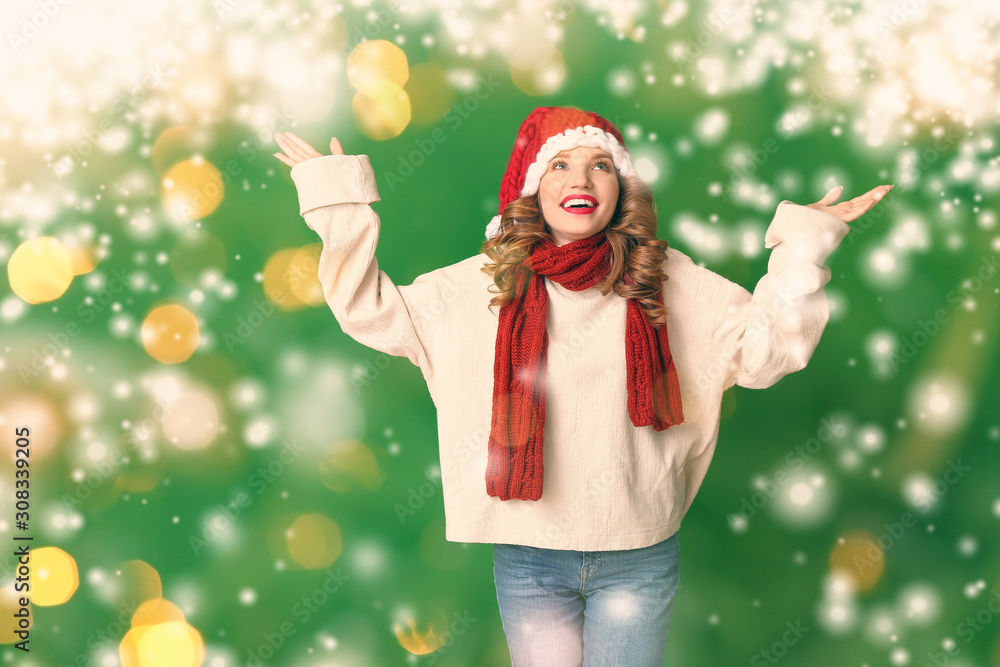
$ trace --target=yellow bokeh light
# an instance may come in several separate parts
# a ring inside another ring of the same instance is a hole
[[[55,300],[67,290],[72,281],[75,272],[72,254],[63,244],[53,237],[40,237],[23,242],[12,254],[7,267],[9,280],[12,291],[25,301],[34,304]]]
[[[291,260],[288,271],[288,284],[293,294],[301,301],[311,306],[325,306],[326,303],[322,285],[318,278],[318,263],[323,247],[322,243],[313,243],[305,246],[296,251]]]
[[[73,271],[74,275],[82,275],[93,271],[97,264],[98,260],[95,246],[90,245],[85,247],[77,247],[69,248],[73,266]]]
[[[187,623],[181,610],[167,600],[154,600],[143,604],[133,617],[132,627],[119,645],[119,657],[123,667],[202,667],[205,659],[204,641],[199,632]]]
[[[221,174],[217,168],[199,155],[191,159],[182,161],[172,166],[162,180],[161,187],[161,197],[164,208],[175,221],[188,222],[206,217],[216,209],[224,197],[224,184]]]
[[[853,592],[862,592],[871,589],[879,580],[883,572],[885,562],[884,553],[874,535],[864,530],[857,530],[844,534],[830,553],[830,569],[848,578],[852,583]]]
[[[159,574],[152,566],[141,560],[130,560],[120,564],[116,569],[115,576],[109,583],[111,601],[117,606],[137,604],[141,606],[145,601],[161,599],[162,595],[162,586]]]
[[[198,667],[203,664],[205,656],[203,640],[198,632],[184,621],[172,621],[151,626],[138,637],[137,652],[141,667]]]
[[[289,555],[298,564],[307,569],[321,569],[331,566],[343,549],[341,530],[337,524],[323,514],[305,514],[296,519],[285,534]]]
[[[168,364],[180,363],[189,359],[199,345],[200,331],[195,315],[182,306],[174,303],[154,308],[146,317],[141,328],[141,341],[148,354],[161,363]]]
[[[342,440],[329,447],[319,465],[322,482],[328,488],[337,492],[348,492],[359,486],[368,490],[377,490],[385,480],[385,474],[380,469],[374,454],[367,446],[356,440]]]
[[[183,124],[167,128],[159,135],[152,147],[152,162],[155,172],[162,177],[175,164],[186,158],[199,149],[204,143],[204,132],[198,132],[191,126]]]
[[[394,624],[394,633],[401,647],[413,655],[425,655],[433,652],[441,647],[443,639],[449,628],[449,620],[443,609],[431,606],[420,616],[426,616],[426,630],[418,630],[418,620],[409,615],[397,620]]]
[[[128,631],[122,640],[119,646],[119,657],[122,667],[142,667],[139,655],[139,643],[144,634],[148,632],[154,625],[144,625],[142,626],[134,627]]]
[[[157,470],[142,469],[140,470],[123,470],[116,480],[116,484],[124,491],[131,493],[144,493],[153,490],[162,481],[164,474],[163,469]]]
[[[133,615],[131,622],[132,628],[138,628],[144,626],[151,626],[176,621],[185,622],[186,618],[182,610],[175,604],[166,599],[160,598],[155,598],[142,603]]]
[[[409,70],[405,53],[395,44],[385,40],[375,39],[359,43],[352,51],[348,58],[346,67],[349,82],[358,92],[377,95],[382,81],[390,81],[400,88],[405,84],[409,76]]]
[[[384,140],[399,136],[411,121],[411,107],[409,97],[406,91],[395,83],[388,80],[381,80],[372,84],[370,92],[357,92],[352,100],[352,109],[359,129],[370,138],[377,140]]]
[[[33,625],[34,614],[29,605],[27,609],[27,617],[16,616],[23,608],[20,604],[20,598],[25,596],[23,592],[15,590],[14,585],[15,583],[13,579],[7,585],[0,589],[0,616],[6,620],[0,627],[0,644],[9,644],[19,641],[23,638],[16,634],[17,630],[30,630]],[[21,620],[26,621],[26,627],[21,627]]]
[[[70,599],[79,586],[79,577],[76,562],[69,554],[57,547],[42,547],[30,551],[30,601],[38,606],[52,606],[64,603]]]
[[[520,67],[512,64],[510,68],[512,80],[519,89],[529,95],[540,96],[554,93],[561,87],[565,78],[566,71],[564,59],[560,51],[553,49],[551,56],[544,61],[538,62],[536,66],[528,68]]]
[[[284,311],[294,311],[302,309],[307,306],[296,294],[293,286],[297,282],[305,279],[303,273],[306,269],[302,262],[309,255],[299,255],[299,248],[278,250],[266,263],[263,272],[263,285],[264,291],[270,301]]]
[[[420,63],[412,67],[405,89],[410,97],[411,105],[412,121],[417,124],[424,125],[431,125],[440,121],[451,107],[454,102],[454,91],[448,83],[445,71],[435,62]]]

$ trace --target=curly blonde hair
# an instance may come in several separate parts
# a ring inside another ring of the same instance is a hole
[[[667,276],[662,268],[668,247],[668,242],[657,238],[657,219],[655,201],[649,186],[637,176],[623,176],[618,173],[619,193],[615,211],[605,230],[607,242],[611,244],[611,268],[605,280],[598,285],[605,296],[611,289],[621,297],[637,299],[651,325],[656,327],[666,322],[666,309],[657,302],[656,295]],[[492,262],[486,263],[481,270],[492,277],[499,292],[490,300],[490,306],[500,306],[522,295],[515,293],[519,274],[530,271],[524,264],[539,240],[552,238],[550,230],[540,211],[537,194],[531,194],[510,202],[502,212],[499,234],[484,243],[483,251]],[[623,283],[626,272],[632,277],[633,285]]]

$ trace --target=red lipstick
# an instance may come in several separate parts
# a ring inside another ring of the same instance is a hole
[[[573,194],[565,197],[559,205],[564,211],[575,214],[584,215],[592,213],[597,209],[599,203],[593,196],[585,194]],[[580,204],[587,201],[592,206],[567,206],[568,201],[576,204]]]

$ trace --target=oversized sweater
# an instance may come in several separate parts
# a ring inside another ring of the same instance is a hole
[[[627,408],[625,344],[626,300],[612,292],[602,295],[598,287],[572,292],[551,280],[544,281],[549,301],[542,494],[540,500],[500,499],[487,494],[485,476],[491,420],[498,307],[490,307],[492,278],[481,270],[488,259],[484,252],[419,276],[409,285],[397,285],[379,266],[375,254],[382,221],[370,204],[380,200],[368,155],[332,155],[306,160],[291,169],[303,218],[324,243],[317,271],[326,300],[342,330],[361,344],[390,355],[406,357],[421,370],[436,410],[447,541],[474,543],[505,543],[579,551],[635,549],[655,544],[675,534],[700,487],[716,450],[722,394],[729,387],[765,388],[807,365],[830,316],[824,288],[831,275],[824,261],[849,231],[848,225],[833,215],[783,200],[765,233],[765,247],[771,249],[767,270],[752,292],[697,264],[676,248],[669,248],[664,263],[663,300],[666,308],[670,348],[679,378],[685,422],[661,431],[632,425]]]

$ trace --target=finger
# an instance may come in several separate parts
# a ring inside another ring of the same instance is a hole
[[[874,191],[870,192],[855,198],[850,201],[845,203],[849,204],[852,210],[865,211],[869,209],[872,205],[878,201],[878,198],[874,195]]]
[[[280,144],[287,154],[298,162],[304,161],[313,157],[303,151],[300,144],[295,141],[296,137],[290,133],[285,132],[281,133],[283,140]],[[300,139],[299,142],[304,143]]]
[[[883,185],[875,188],[866,193],[856,198],[859,202],[866,203],[870,200],[876,202],[884,197],[892,187]]]
[[[889,185],[890,186],[881,186],[874,191],[871,198],[871,206],[879,202],[891,190],[893,186]]]
[[[298,157],[298,150],[296,146],[294,146],[288,136],[288,133],[276,132],[274,136],[276,141],[281,148],[290,156]]]
[[[294,167],[297,163],[291,160],[284,155],[279,153],[275,153],[274,156],[281,161],[290,167]]]
[[[878,191],[874,196],[875,201],[881,200],[892,188],[892,184],[887,186],[881,186]]]
[[[857,206],[865,206],[871,201],[877,201],[876,195],[879,189],[874,189],[851,200],[851,203]]]
[[[864,214],[865,209],[860,209],[855,206],[851,206],[836,210],[837,211],[831,210],[830,212],[846,223],[852,222],[860,217]],[[847,205],[847,202],[842,203]]]
[[[843,190],[843,185],[838,185],[827,192],[819,202],[824,205],[831,205],[838,200]]]
[[[859,218],[873,208],[884,195],[890,188],[877,188],[851,202],[853,205],[849,215],[852,220]]]
[[[285,152],[296,161],[301,161],[306,158],[301,153],[299,149],[292,141],[290,137],[291,133],[281,132],[276,132],[275,137],[276,141]]]
[[[285,133],[290,142],[298,148],[300,153],[307,159],[322,156],[316,149],[299,137],[290,133]]]
[[[291,141],[289,137],[290,133],[284,132],[275,132],[274,135],[276,141],[279,145],[283,147],[291,145]]]
[[[330,144],[331,154],[336,155],[344,155],[344,151],[339,141],[336,137],[332,137]]]

